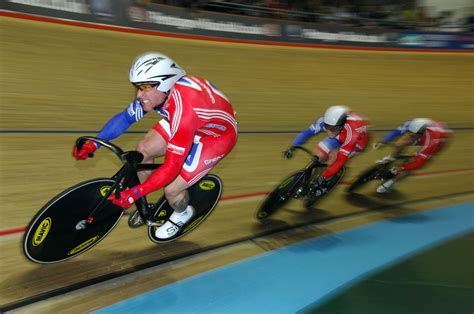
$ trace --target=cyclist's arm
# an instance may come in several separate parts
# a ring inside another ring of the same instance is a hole
[[[346,162],[348,158],[348,155],[346,155],[340,151],[337,156],[337,160],[326,169],[321,176],[326,180],[330,177],[335,174],[343,167]]]
[[[295,146],[299,146],[303,144],[311,137],[323,131],[323,119],[319,118],[315,123],[311,124],[309,128],[299,133],[295,139],[294,140],[292,145]]]
[[[360,136],[360,132],[354,131],[347,133],[343,129],[346,137],[341,136],[344,140],[343,144],[339,149],[335,162],[328,167],[322,174],[323,178],[326,179],[337,173],[344,165],[348,159],[350,155],[355,149],[356,144]]]
[[[408,127],[409,121],[407,121],[402,125],[398,127],[398,128],[387,133],[385,137],[382,139],[381,143],[387,143],[391,142],[398,137],[399,137],[405,133],[406,133]]]
[[[121,135],[134,123],[140,120],[146,112],[144,112],[142,107],[139,101],[135,100],[122,112],[116,115],[107,122],[96,137],[108,141],[118,138]]]

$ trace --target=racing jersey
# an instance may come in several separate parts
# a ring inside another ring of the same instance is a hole
[[[350,156],[363,150],[367,144],[368,140],[367,125],[367,119],[354,112],[349,112],[346,121],[342,130],[335,138],[339,144],[339,150],[335,162],[328,167],[322,176],[326,179],[338,172]],[[326,131],[323,120],[323,117],[320,117],[307,129],[299,134],[294,140],[293,145],[300,145],[307,141],[310,137],[322,132]]]
[[[191,76],[185,76],[176,83],[164,105],[156,111],[169,123],[169,138],[164,138],[168,143],[163,165],[152,173],[142,185],[144,195],[161,188],[176,178],[180,171],[193,143],[195,135],[202,137],[218,137],[227,132],[237,132],[237,122],[235,118],[235,113],[228,99],[208,81],[202,78]],[[100,132],[98,137],[107,140],[111,140],[121,135],[134,123],[142,119],[145,113],[138,98],[130,104],[126,110],[110,119]]]
[[[442,123],[434,121],[426,129],[421,137],[415,144],[420,146],[420,148],[413,158],[413,160],[401,166],[400,169],[402,171],[406,171],[418,169],[420,168],[430,159],[438,152],[440,151],[449,136],[451,131]]]
[[[162,166],[152,173],[148,179],[142,185],[143,191],[147,194],[162,187],[172,181],[179,173],[191,148],[195,135],[203,137],[218,137],[227,132],[233,132],[237,133],[237,122],[235,118],[235,113],[228,99],[208,81],[201,78],[190,76],[185,76],[176,83],[167,101],[158,111],[163,118],[169,122],[170,130],[170,135],[165,156],[165,161]]]

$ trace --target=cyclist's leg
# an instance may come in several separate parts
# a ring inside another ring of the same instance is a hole
[[[400,172],[392,178],[388,180],[387,180],[377,188],[377,192],[379,193],[383,193],[387,192],[391,189],[392,189],[395,183],[407,177],[408,177],[411,172],[412,171],[403,171],[401,172]],[[443,144],[442,141],[440,144],[433,147],[429,153],[432,156],[438,153],[443,147],[444,142]],[[426,166],[426,163],[425,163],[422,167]],[[419,152],[416,153],[419,154]]]
[[[325,162],[329,164],[331,164],[336,160],[338,151],[341,144],[338,140],[334,138],[327,137],[325,138],[319,142],[318,146],[316,146],[313,152],[318,157],[321,162]]]
[[[162,120],[154,126],[136,146],[136,150],[143,154],[144,158],[142,163],[154,163],[154,159],[165,154],[167,143],[169,139],[169,123],[164,120]],[[135,228],[145,224],[137,209],[129,216],[129,226]],[[149,177],[153,171],[142,171],[138,172],[138,175],[140,182],[144,182]],[[144,208],[144,214],[148,216],[148,209]]]
[[[156,157],[164,155],[166,152],[166,147],[170,137],[169,124],[166,120],[162,120],[154,126],[137,145],[136,150],[143,154],[144,156],[142,163],[153,163]],[[141,182],[145,181],[149,177],[153,171],[141,171],[138,174]]]
[[[184,206],[189,199],[187,195],[187,189],[202,178],[228,154],[229,154],[236,142],[236,136],[234,132],[229,132],[217,137],[206,136],[206,137],[195,136],[193,145],[189,154],[187,157],[179,176],[172,182],[164,188],[165,195],[170,205],[177,211],[183,210],[187,207]]]
[[[392,178],[385,181],[379,186],[377,187],[376,191],[381,194],[385,193],[391,190],[395,184],[397,182],[408,176],[409,173],[406,171],[404,171],[397,174],[397,175]]]
[[[174,179],[171,183],[167,185],[164,189],[165,196],[168,202],[173,209],[178,212],[183,212],[188,205],[189,201],[189,194],[187,190],[191,185],[180,175]]]
[[[181,227],[191,219],[194,214],[195,210],[189,203],[189,194],[187,189],[202,178],[221,160],[231,151],[236,142],[236,134],[230,132],[216,138],[212,137],[202,137],[196,136],[193,145],[179,176],[164,188],[165,195],[170,205],[174,210],[168,221],[162,226],[157,229],[155,234],[157,238],[164,239],[174,236],[179,231]]]
[[[412,171],[404,171],[400,172],[392,178],[388,180],[387,180],[377,188],[377,192],[379,193],[383,193],[387,192],[391,189],[392,189],[395,183],[409,176],[411,172]],[[440,143],[440,144],[433,147],[428,153],[428,154],[432,156],[438,153],[443,147],[444,143]],[[426,163],[425,163],[422,167],[426,166]],[[418,154],[421,152],[419,151],[416,153]]]

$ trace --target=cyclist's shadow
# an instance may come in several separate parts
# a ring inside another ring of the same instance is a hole
[[[358,193],[345,193],[345,200],[350,204],[354,206],[363,208],[376,210],[377,209],[381,209],[393,205],[393,201],[398,201],[406,199],[405,194],[395,190],[390,191],[390,193],[384,194],[379,194],[375,192],[370,195],[366,195]]]
[[[117,249],[112,250],[108,248],[101,251],[98,247],[92,252],[85,253],[78,259],[72,259],[64,262],[51,264],[46,267],[41,265],[17,274],[16,278],[12,279],[16,284],[23,285],[21,284],[29,285],[32,278],[38,277],[39,272],[44,280],[51,282],[51,290],[66,288],[74,285],[78,285],[97,280],[100,282],[100,277],[109,277],[115,274],[119,276],[127,273],[166,263],[176,259],[195,254],[204,251],[206,247],[193,242],[180,240],[180,241],[160,244],[158,249],[156,244],[149,243],[152,245],[133,251],[128,251]],[[90,271],[97,275],[76,281],[78,268],[85,272]],[[111,269],[111,260],[116,267]],[[42,290],[36,294],[50,292]],[[134,262],[138,258],[140,262]]]
[[[280,231],[284,231],[300,226],[315,223],[329,219],[331,217],[333,217],[330,212],[318,208],[314,206],[310,208],[305,208],[297,209],[287,206],[289,207],[284,207],[279,210],[279,214],[276,216],[286,213],[291,216],[286,220],[291,220],[292,223],[272,216],[265,219],[259,221],[259,223],[254,224],[252,229],[254,233],[260,234],[264,235],[268,233],[272,233]]]
[[[429,218],[413,208],[406,206],[407,200],[406,195],[393,189],[390,193],[384,194],[373,193],[373,197],[355,193],[346,194],[346,200],[350,203],[355,206],[366,208],[367,210],[387,213],[389,215],[386,219],[393,222],[402,223],[422,223],[430,220]]]

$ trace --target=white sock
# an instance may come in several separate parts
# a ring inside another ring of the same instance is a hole
[[[187,211],[191,210],[192,213],[194,213],[194,208],[190,205],[189,205],[182,211],[173,210],[175,211],[173,213],[170,218],[174,215],[173,214],[180,215],[182,215]]]

